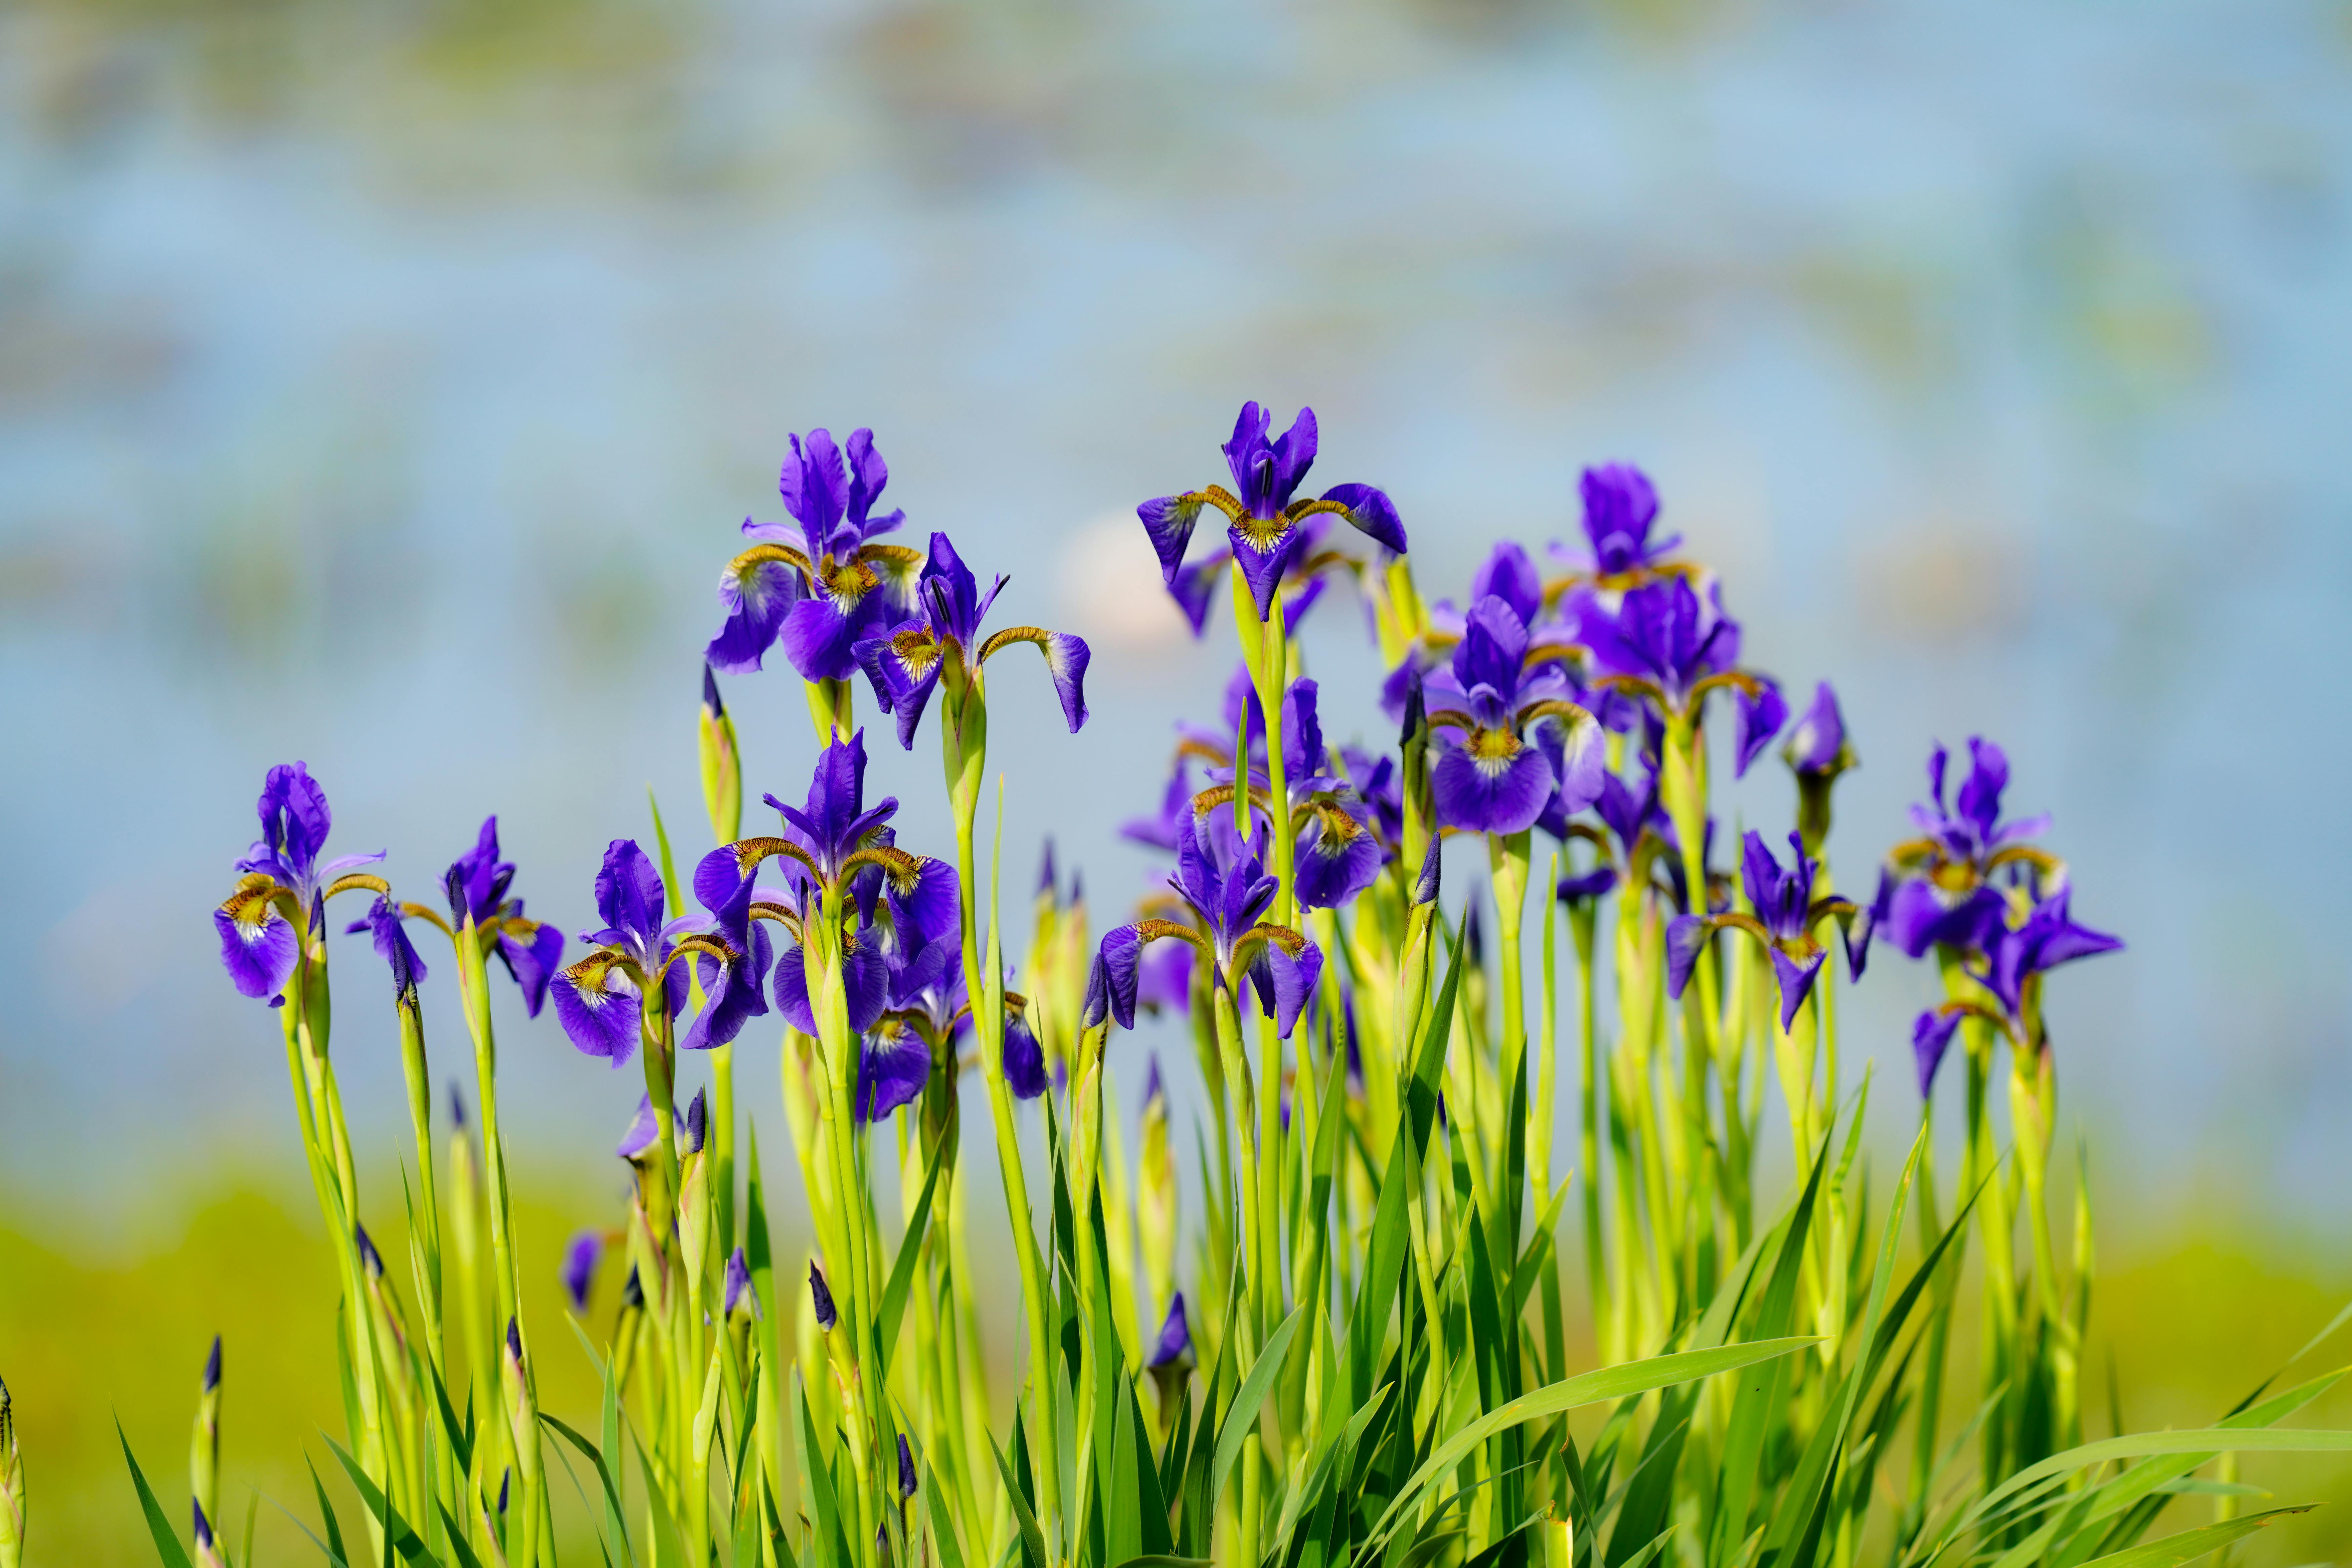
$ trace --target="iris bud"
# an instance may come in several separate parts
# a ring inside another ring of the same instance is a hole
[[[0,1382],[0,1568],[20,1568],[26,1522],[26,1497],[22,1463],[14,1423],[11,1399],[5,1382]]]
[[[740,837],[742,789],[740,748],[735,728],[723,704],[710,667],[706,661],[703,672],[703,696],[698,722],[698,744],[702,784],[707,808],[718,843],[731,844]]]
[[[1150,1302],[1154,1312],[1161,1312],[1171,1296],[1179,1221],[1179,1191],[1169,1131],[1169,1112],[1164,1087],[1156,1056],[1151,1060],[1142,1115],[1137,1172],[1136,1224],[1143,1258]]]
[[[222,1341],[215,1334],[204,1370],[191,1446],[191,1488],[198,1522],[218,1514],[219,1415],[221,1395]],[[199,1537],[208,1536],[208,1531],[199,1529]]]

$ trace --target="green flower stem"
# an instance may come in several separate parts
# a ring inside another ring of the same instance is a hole
[[[1593,902],[1570,908],[1569,923],[1576,960],[1575,1001],[1579,1027],[1580,1083],[1580,1160],[1588,1294],[1596,1342],[1605,1347],[1612,1342],[1609,1319],[1611,1304],[1604,1263],[1600,1128],[1600,1083],[1604,1068],[1600,1052],[1597,1022],[1597,990],[1594,974],[1598,909]]]

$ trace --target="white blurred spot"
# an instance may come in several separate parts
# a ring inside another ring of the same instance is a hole
[[[1114,514],[1087,522],[1070,535],[1063,549],[1059,591],[1066,619],[1090,641],[1130,650],[1151,650],[1181,647],[1190,640],[1190,628],[1165,588],[1157,558],[1140,524],[1131,514]]]

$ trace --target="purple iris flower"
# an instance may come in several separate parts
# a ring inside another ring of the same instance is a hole
[[[1223,449],[1237,494],[1220,486],[1155,499],[1137,509],[1160,559],[1165,581],[1173,589],[1202,506],[1214,506],[1228,521],[1231,550],[1251,590],[1260,621],[1266,619],[1282,578],[1303,558],[1311,541],[1304,521],[1318,514],[1338,514],[1388,550],[1400,554],[1406,551],[1405,532],[1391,499],[1375,488],[1353,483],[1334,487],[1319,500],[1292,500],[1317,455],[1318,429],[1312,410],[1303,408],[1290,430],[1269,440],[1271,413],[1252,401],[1245,405]]]
[[[1083,683],[1091,653],[1079,637],[1031,626],[1011,626],[982,639],[981,626],[1007,577],[1000,575],[984,594],[943,532],[930,535],[929,558],[916,589],[916,616],[857,642],[853,652],[885,710],[893,713],[902,747],[910,750],[924,710],[943,673],[951,674],[950,691],[970,681],[998,650],[1021,643],[1035,644],[1045,658],[1070,731],[1076,734],[1088,717]]]
[[[582,938],[593,951],[556,975],[552,987],[558,1018],[573,1045],[586,1055],[606,1058],[617,1068],[633,1056],[641,1031],[642,996],[646,986],[660,985],[671,1017],[685,1006],[688,986],[684,970],[671,963],[676,939],[698,923],[688,918],[664,924],[665,887],[657,868],[634,840],[611,841],[595,881],[595,902],[605,927]]]
[[[1350,776],[1330,773],[1331,759],[1324,745],[1318,710],[1318,688],[1311,679],[1296,680],[1285,699],[1284,744],[1288,805],[1296,826],[1294,866],[1296,895],[1303,909],[1341,908],[1377,879],[1387,857],[1373,824],[1373,810],[1358,794]]]
[[[706,948],[696,952],[695,961],[706,1003],[679,1042],[686,1049],[707,1049],[731,1042],[751,1018],[769,1012],[765,985],[774,963],[772,941],[756,904],[776,901],[772,893],[763,899],[750,871],[739,871],[737,859],[724,847],[708,856],[698,866],[694,882],[696,897],[711,914],[706,934],[715,938],[730,956],[723,958]]]
[[[1500,595],[1490,595],[1474,604],[1448,668],[1433,672],[1423,686],[1431,725],[1443,731],[1441,752],[1431,779],[1440,822],[1462,831],[1515,834],[1530,828],[1557,797],[1563,815],[1583,809],[1599,797],[1604,768],[1605,737],[1589,713],[1572,700],[1575,690],[1559,665],[1548,659],[1530,663],[1528,628],[1517,611]],[[1567,733],[1529,742],[1527,731],[1557,722]]]
[[[1969,738],[1971,769],[1950,809],[1945,804],[1948,753],[1939,743],[1930,755],[1927,769],[1932,805],[1912,806],[1911,816],[1923,835],[1891,850],[1872,904],[1857,923],[1857,945],[1864,952],[1881,931],[1909,957],[1918,958],[1936,946],[1985,952],[2006,922],[2008,900],[1990,881],[2005,866],[2049,881],[2053,891],[2064,887],[2063,865],[2025,841],[2048,829],[2048,816],[2003,822],[2000,811],[2011,768],[2002,748],[1979,737]]]
[[[1937,1068],[1963,1016],[1976,1015],[2000,1027],[2019,1052],[2038,1050],[2046,1043],[2039,996],[2041,976],[2062,964],[2123,948],[2121,939],[2078,924],[2071,917],[2069,890],[2063,888],[2035,903],[2019,925],[2000,924],[1978,951],[1963,958],[1963,969],[1996,998],[1998,1013],[1967,1001],[1948,1001],[1920,1015],[1914,1025],[1914,1049],[1923,1099],[1928,1093]]]
[[[523,900],[507,896],[517,869],[513,863],[500,861],[497,817],[486,818],[474,847],[453,862],[443,878],[453,925],[461,931],[469,918],[478,930],[497,931],[496,950],[509,974],[523,992],[528,1014],[535,1017],[540,1012],[560,960],[564,937],[555,926],[526,920]]]
[[[1735,775],[1743,774],[1787,721],[1787,704],[1775,681],[1738,668],[1741,640],[1740,626],[1721,609],[1719,586],[1710,583],[1704,595],[1681,574],[1624,591],[1612,612],[1606,595],[1581,593],[1573,605],[1578,635],[1600,671],[1596,688],[1620,690],[1646,699],[1663,715],[1693,716],[1708,692],[1728,687],[1736,697]]]
[[[236,890],[213,914],[225,966],[240,994],[256,999],[278,995],[294,971],[298,955],[297,916],[315,928],[318,911],[343,875],[385,858],[382,851],[320,861],[332,821],[328,801],[301,762],[270,767],[256,807],[263,833],[235,868],[242,876]]]
[[[1645,773],[1638,792],[1614,774],[1605,774],[1594,810],[1618,841],[1620,858],[1630,865],[1644,831],[1654,831],[1663,837],[1672,830],[1660,805],[1657,773],[1654,767]]]
[[[1382,843],[1392,847],[1402,842],[1403,826],[1402,783],[1396,758],[1386,755],[1375,756],[1356,747],[1340,747],[1339,756],[1356,796],[1369,810]]]
[[[887,468],[866,428],[854,431],[847,441],[847,467],[829,433],[822,428],[791,437],[792,453],[780,474],[780,495],[799,527],[746,521],[741,531],[755,542],[732,561],[722,574],[719,593],[728,618],[705,655],[713,668],[732,673],[757,670],[769,648],[781,638],[791,661],[805,680],[843,679],[852,674],[856,641],[908,612],[906,586],[922,558],[909,548],[873,542],[901,524],[902,511],[877,515],[873,510],[888,480]]]
[[[874,924],[865,923],[842,932],[841,950],[844,992],[848,1025],[853,1033],[864,1034],[874,1027],[887,1005],[889,974],[882,946],[882,933]],[[820,1033],[809,986],[804,947],[797,943],[788,946],[775,969],[775,1002],[791,1026],[807,1036]]]
[[[1194,912],[1200,927],[1151,918],[1107,932],[1098,950],[1109,1010],[1123,1028],[1133,1028],[1143,950],[1153,940],[1171,937],[1192,944],[1210,963],[1215,984],[1232,987],[1246,977],[1256,988],[1261,1007],[1284,1037],[1290,1033],[1319,979],[1324,956],[1313,942],[1285,927],[1261,922],[1279,889],[1263,866],[1266,832],[1262,827],[1244,844],[1230,816],[1219,811],[1205,818],[1188,818],[1180,825],[1177,870],[1169,884]]]
[[[1179,823],[1191,813],[1194,791],[1186,757],[1180,753],[1155,815],[1129,818],[1120,828],[1120,835],[1130,841],[1170,853],[1175,850]]]
[[[1791,833],[1792,867],[1784,872],[1759,833],[1750,831],[1745,836],[1744,883],[1755,914],[1679,915],[1669,925],[1666,940],[1669,993],[1678,1000],[1687,986],[1702,951],[1715,931],[1727,928],[1739,929],[1764,945],[1772,963],[1781,1000],[1780,1026],[1785,1033],[1811,990],[1827,952],[1813,933],[1823,918],[1852,919],[1855,907],[1843,898],[1812,899],[1817,864],[1805,854],[1801,837]]]
[[[600,1233],[593,1229],[578,1232],[567,1247],[562,1271],[562,1283],[575,1314],[587,1311],[589,1295],[596,1268],[601,1258],[604,1243]]]
[[[372,932],[373,951],[386,962],[391,971],[396,1001],[413,1004],[418,984],[428,975],[426,967],[407,935],[399,909],[388,897],[380,897],[365,916],[347,928],[347,935],[365,931]]]

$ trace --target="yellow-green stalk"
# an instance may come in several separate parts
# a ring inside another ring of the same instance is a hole
[[[12,1398],[5,1382],[0,1382],[0,1568],[21,1568],[26,1525],[26,1494],[21,1451],[14,1418]]]

